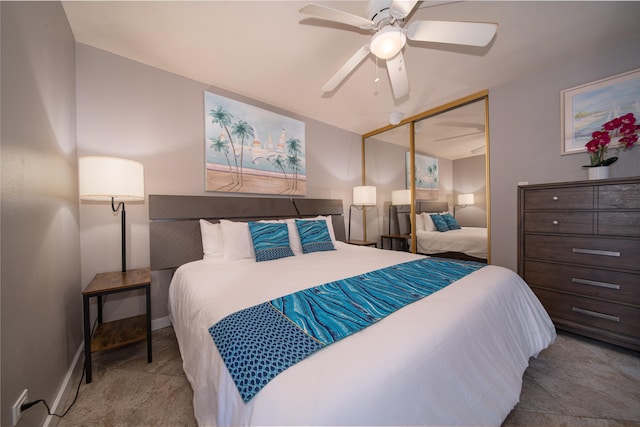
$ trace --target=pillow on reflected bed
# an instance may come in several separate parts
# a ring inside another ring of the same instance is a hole
[[[437,230],[437,231],[444,232],[449,231],[449,228],[446,222],[443,217],[439,214],[429,214],[430,217]]]
[[[450,230],[462,229],[461,228],[461,227],[457,221],[449,212],[441,214],[441,215]]]

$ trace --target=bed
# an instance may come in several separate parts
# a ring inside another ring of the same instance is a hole
[[[416,251],[421,254],[460,259],[472,260],[486,262],[488,255],[488,230],[484,227],[461,227],[450,214],[445,217],[449,221],[453,221],[451,228],[448,223],[440,230],[433,221],[432,214],[440,218],[442,213],[449,212],[447,202],[416,201]],[[400,209],[398,213],[398,223],[407,227],[409,211]]]
[[[150,196],[150,237],[153,269],[177,267],[169,289],[170,316],[179,345],[186,375],[194,391],[194,412],[200,426],[256,425],[500,425],[518,400],[524,371],[530,358],[548,346],[555,339],[555,329],[544,309],[525,283],[511,270],[486,264],[434,293],[393,312],[383,319],[304,358],[276,376],[245,403],[208,329],[244,309],[297,291],[407,263],[445,261],[407,253],[345,244],[341,201],[298,199],[248,199],[186,196]],[[331,242],[335,249],[294,255],[262,262],[247,257],[226,259],[221,253],[203,258],[203,238],[199,229],[201,217],[210,223],[261,219],[267,211],[266,221],[278,222],[287,217],[287,228],[297,217],[334,226]],[[291,212],[286,206],[295,204]]]

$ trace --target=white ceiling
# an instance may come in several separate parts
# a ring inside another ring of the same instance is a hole
[[[479,91],[502,84],[572,55],[640,36],[640,2],[496,2],[472,1],[438,4],[423,1],[406,22],[423,19],[495,22],[499,25],[496,37],[485,49],[411,42],[405,47],[404,56],[410,81],[410,95],[398,101],[393,100],[384,64],[369,57],[331,94],[322,95],[321,88],[346,60],[371,38],[367,31],[308,17],[297,12],[307,1],[120,1],[92,2],[70,1],[63,4],[77,42],[101,49],[347,130],[361,134],[386,126],[389,112],[400,111],[407,117]],[[330,7],[365,16],[367,1],[317,1]],[[375,84],[376,71],[381,80]]]
[[[420,120],[415,122],[415,136],[414,140],[416,152],[452,160],[476,156],[486,154],[486,136],[485,132],[486,104],[484,100],[479,100]],[[405,123],[368,138],[402,146],[408,149],[410,138],[409,124]]]

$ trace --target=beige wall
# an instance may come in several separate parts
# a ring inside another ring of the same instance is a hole
[[[2,81],[1,178],[2,190],[1,228],[1,341],[2,426],[11,426],[11,407],[24,388],[28,389],[30,399],[44,398],[52,404],[82,340],[81,297],[75,120],[75,43],[61,5],[55,2],[2,2],[1,48]],[[25,413],[19,425],[42,425],[46,412],[41,404]]]
[[[450,206],[453,211],[453,205],[457,205],[457,196],[460,194],[470,193],[474,194],[474,205],[470,205],[465,207],[456,207],[456,218],[461,226],[474,227],[487,227],[486,192],[486,155],[480,155],[453,161],[453,191],[454,189],[453,202]]]
[[[517,184],[524,180],[531,184],[585,180],[588,172],[580,166],[588,163],[587,153],[560,156],[561,128],[560,91],[601,79],[640,67],[640,37],[627,43],[601,48],[587,54],[568,58],[542,70],[532,70],[531,74],[523,76],[508,84],[490,89],[489,100],[490,136],[491,248],[491,259],[493,263],[515,269],[517,258]],[[619,161],[612,166],[611,177],[640,176],[640,147],[636,147],[631,151],[623,153]]]
[[[145,168],[145,193],[153,194],[228,195],[228,193],[205,193],[204,188],[204,120],[203,97],[206,90],[304,121],[306,125],[307,197],[322,198],[339,198],[350,204],[352,186],[359,184],[361,175],[360,136],[316,121],[173,74],[169,73],[79,43],[77,47],[77,114],[78,155],[110,155],[130,158],[142,162]],[[82,282],[85,286],[95,273],[120,270],[120,219],[112,214],[110,204],[80,203],[80,227],[82,262]],[[149,266],[148,205],[146,200],[144,204],[127,204],[127,268]],[[164,273],[152,277],[152,320],[165,319],[167,315],[168,274]],[[123,294],[110,299],[105,308],[106,319],[122,317],[143,309],[143,295],[131,298]]]

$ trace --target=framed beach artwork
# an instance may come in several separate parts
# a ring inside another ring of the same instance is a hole
[[[636,117],[640,117],[640,68],[632,71],[576,87],[561,91],[562,115],[562,132],[561,155],[586,152],[585,144],[592,139],[592,133],[600,129],[604,123],[628,113],[633,113]]]
[[[415,153],[415,189],[416,199],[425,200],[434,200],[438,198],[439,183],[438,178],[438,159],[421,154]],[[410,152],[406,152],[405,158],[406,172],[406,188],[409,189],[411,184],[410,165]]]
[[[205,159],[206,191],[306,196],[305,127],[304,122],[205,91],[204,96],[205,140]]]

